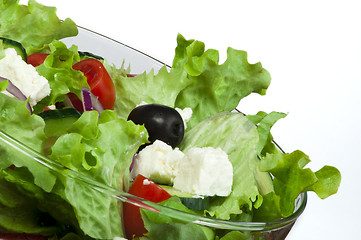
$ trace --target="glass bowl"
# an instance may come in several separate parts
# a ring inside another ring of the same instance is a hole
[[[23,144],[0,130],[0,146],[5,146],[7,150],[12,149],[23,153],[27,158],[31,159],[35,162],[44,166],[57,174],[64,174],[66,171],[66,176],[74,179],[80,183],[85,184],[91,188],[118,199],[123,202],[128,202],[145,209],[160,213],[182,221],[198,224],[217,229],[231,230],[246,232],[250,239],[259,240],[280,240],[285,239],[291,229],[306,207],[307,197],[306,193],[300,194],[295,201],[295,209],[293,214],[289,217],[270,222],[242,222],[222,220],[183,212],[156,204],[105,185],[94,180],[86,176],[70,170],[52,161]],[[120,68],[124,63],[125,67],[130,66],[131,73],[141,73],[145,71],[149,72],[152,68],[156,72],[166,64],[148,55],[119,42],[85,28],[79,27],[79,32],[78,36],[62,40],[69,46],[73,44],[77,45],[80,51],[90,52],[103,57],[110,63]]]

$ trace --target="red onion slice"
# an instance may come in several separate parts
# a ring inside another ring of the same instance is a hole
[[[90,89],[85,87],[82,87],[82,91],[81,92],[83,107],[84,111],[88,111],[95,110],[99,112],[99,114],[105,109],[94,94],[92,94]]]
[[[28,102],[27,99],[27,97],[22,93],[20,89],[15,86],[9,79],[4,78],[0,76],[0,82],[7,81],[8,81],[8,85],[6,89],[8,92],[18,99],[22,101],[27,101],[26,106],[32,115],[32,109],[30,105],[29,100]]]
[[[136,152],[133,156],[131,164],[129,170],[129,172],[131,172],[134,166],[137,154]]]
[[[85,111],[89,111],[93,110],[92,102],[90,94],[91,94],[90,89],[83,87],[82,86],[81,97],[82,97],[83,109]]]

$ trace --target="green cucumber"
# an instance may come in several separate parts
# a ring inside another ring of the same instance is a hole
[[[18,55],[20,55],[22,57],[23,61],[27,62],[27,54],[25,49],[21,43],[13,40],[1,37],[0,36],[0,41],[2,41],[3,47],[4,49],[11,48],[15,49]]]
[[[104,60],[104,58],[102,57],[89,52],[78,51],[79,55],[81,59],[82,60],[90,58],[93,58],[99,60]]]
[[[48,110],[38,114],[40,116],[44,119],[46,125],[44,130],[47,137],[48,136],[49,137],[60,136],[67,132],[75,121],[81,116],[81,112],[80,114],[76,109],[70,108],[63,108],[65,109],[52,110]]]
[[[170,186],[164,185],[160,185],[163,189],[169,193],[170,195],[179,197],[183,204],[188,208],[192,210],[202,211],[205,210],[209,209],[210,205],[210,197],[208,196],[201,196],[194,194],[183,192],[174,188]]]

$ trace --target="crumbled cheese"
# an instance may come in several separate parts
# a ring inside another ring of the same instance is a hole
[[[50,109],[53,110],[57,109],[56,108],[56,106],[55,105],[51,105],[47,107]]]
[[[134,178],[139,174],[141,174],[146,177],[158,183],[163,184],[172,184],[176,173],[176,169],[179,161],[183,158],[184,154],[177,148],[173,149],[172,147],[160,140],[156,140],[153,144],[148,146],[143,149],[137,154],[135,158],[134,165],[131,172],[131,177]]]
[[[184,157],[179,163],[177,173],[174,179],[174,183],[173,187],[184,192],[207,196],[227,196],[231,193],[233,181],[233,168],[231,163],[228,158],[228,155],[222,150],[219,148],[204,147],[206,148],[192,148],[186,153]]]
[[[187,124],[190,119],[192,116],[193,112],[191,108],[184,108],[183,110],[179,108],[175,108],[175,109],[181,116],[183,120],[184,124],[184,129],[188,128],[187,127]]]
[[[126,238],[118,237],[114,237],[113,240],[128,240]]]
[[[16,51],[12,48],[4,49],[5,57],[0,60],[0,76],[9,79],[28,99],[30,96],[29,102],[31,106],[35,105],[45,97],[49,95],[51,90],[47,79],[39,75],[35,68],[31,65],[22,60],[21,56],[17,55]],[[2,92],[13,97],[13,95],[9,94],[7,91]]]

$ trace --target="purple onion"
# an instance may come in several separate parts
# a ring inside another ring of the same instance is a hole
[[[88,88],[82,87],[81,96],[82,97],[83,109],[85,111],[89,111],[93,110],[92,102],[90,94],[91,94],[90,89]]]
[[[9,79],[4,78],[0,76],[0,82],[7,81],[8,81],[8,85],[6,89],[8,92],[18,99],[22,101],[27,101],[26,106],[32,115],[32,109],[30,105],[29,100],[28,102],[27,99],[27,97],[22,93],[20,89],[15,86]]]
[[[129,170],[129,172],[131,172],[134,166],[137,153],[136,152],[133,156],[131,164]]]
[[[99,114],[105,109],[94,94],[92,94],[90,89],[85,87],[82,87],[81,95],[82,97],[83,109],[84,111],[88,111],[95,110],[99,112]]]

